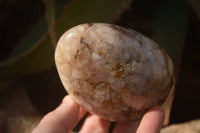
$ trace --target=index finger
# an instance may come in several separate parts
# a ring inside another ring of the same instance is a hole
[[[143,117],[137,131],[137,133],[160,133],[161,128],[164,121],[164,117],[165,115],[164,110],[160,107],[154,107],[149,110],[147,112]]]
[[[45,116],[44,117],[39,124],[32,133],[63,133],[70,132],[75,126],[78,121],[79,117],[79,113],[80,107],[77,103],[76,104],[70,96],[66,96],[63,100],[63,101],[59,107],[55,110],[49,113]]]

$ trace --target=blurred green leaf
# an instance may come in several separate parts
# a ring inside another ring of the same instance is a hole
[[[46,33],[47,33],[47,27],[45,19],[42,19],[38,24],[34,26],[30,32],[26,35],[17,49],[10,56],[10,57],[0,63],[0,85],[5,82],[12,79],[15,76],[19,76],[32,73],[35,72],[40,71],[47,68],[51,65],[53,64],[53,51],[54,53],[53,45],[48,45],[52,43],[49,37]]]
[[[177,60],[183,45],[185,33],[186,33],[188,13],[188,8],[185,2],[181,0],[177,0],[175,1],[159,1],[154,9],[155,9],[153,13],[152,20],[152,29],[153,39],[166,50],[173,60],[175,63]]]
[[[35,46],[36,48],[36,45],[48,30],[46,22],[44,18],[42,18],[36,25],[32,27],[32,28],[22,40],[21,40],[20,44],[7,59],[1,62],[0,63],[0,68],[5,67],[9,65],[11,65],[15,63],[16,62],[28,53],[31,52],[32,48],[33,50]]]
[[[50,44],[51,42],[50,36],[48,35],[47,35],[43,37],[40,42],[38,42],[36,46],[31,49],[31,51],[27,51],[27,53],[21,58],[12,64],[7,64],[7,65],[3,67],[1,65],[0,74],[0,84],[4,81],[5,83],[5,80],[11,80],[13,77],[18,76],[29,74],[43,70],[48,68],[53,65],[54,61],[54,49],[52,44]]]
[[[48,25],[49,32],[52,42],[54,46],[55,48],[56,46],[56,35],[54,31],[55,31],[55,25],[56,13],[56,9],[55,2],[56,4],[55,0],[47,0],[45,1],[46,11],[46,17]]]
[[[38,23],[22,41],[21,44],[16,51],[9,58],[2,62],[0,62],[0,85],[5,82],[14,78],[15,77],[33,73],[38,72],[44,70],[48,68],[54,64],[54,49],[50,35],[48,33],[47,23],[43,20]],[[111,22],[119,16],[121,12],[132,0],[100,0],[102,1],[96,0],[74,0],[66,7],[68,7],[65,13],[61,17],[61,19],[55,24],[56,42],[60,36],[69,28],[76,25],[83,23],[94,22]],[[55,12],[50,9],[54,7],[54,3],[49,3],[49,13],[53,13],[49,17],[50,24],[52,24],[55,16]],[[60,3],[56,3],[56,9],[60,9],[58,11],[62,11],[59,7],[60,5],[63,10],[64,6]],[[58,12],[56,14],[56,18],[61,14]]]
[[[60,18],[64,11],[65,7],[65,6],[69,4],[70,0],[61,0],[57,1],[53,0],[44,0],[44,2],[46,11],[45,15],[46,13],[46,18],[48,25],[49,33],[54,46],[55,48],[56,46],[57,39],[56,36],[55,27],[56,19],[60,19]]]
[[[86,23],[92,23],[96,22],[101,23],[110,23],[112,22],[119,17],[120,14],[127,6],[133,0],[73,0],[66,9],[66,11],[64,15],[59,21],[56,25],[56,29],[57,37],[58,38],[68,29],[79,24]]]
[[[198,16],[199,20],[200,18],[200,0],[187,0],[187,1],[190,5],[194,11],[195,11]]]
[[[69,5],[69,3],[73,0],[54,0],[55,2],[54,1],[55,7],[54,5],[55,9],[55,19],[57,20],[61,18],[62,16],[63,18],[64,12]]]
[[[46,16],[48,24],[51,26],[55,23],[55,21],[56,13],[55,15],[56,11],[55,12],[56,9],[55,4],[55,0],[47,0],[45,1],[46,11]]]

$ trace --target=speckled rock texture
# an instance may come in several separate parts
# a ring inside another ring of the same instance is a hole
[[[173,65],[171,59],[163,49],[158,46],[155,42],[141,34],[133,30],[120,27],[115,25],[98,23],[92,24],[83,24],[72,28],[63,34],[58,43],[55,54],[56,65],[62,82],[68,93],[72,96],[74,100],[88,111],[110,121],[139,120],[146,111],[150,107],[162,104],[169,94],[174,85]]]

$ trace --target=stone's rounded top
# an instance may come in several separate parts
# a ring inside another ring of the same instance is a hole
[[[66,90],[74,99],[80,105],[90,112],[100,116],[101,117],[113,121],[120,121],[132,119],[140,119],[147,109],[153,106],[160,105],[166,99],[174,85],[173,65],[171,59],[163,49],[158,46],[155,42],[141,34],[133,30],[110,24],[98,23],[94,23],[92,24],[82,24],[70,29],[62,35],[58,43],[55,54],[55,59],[57,68],[62,82]]]

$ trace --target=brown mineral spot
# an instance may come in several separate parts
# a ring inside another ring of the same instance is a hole
[[[88,26],[91,27],[95,24],[92,23],[88,23]]]
[[[104,55],[104,52],[99,50],[98,53],[101,57],[102,56]]]
[[[110,25],[109,27],[115,30],[116,30],[119,35],[119,38],[123,37],[121,36],[121,32],[120,27],[114,25]]]
[[[82,37],[80,38],[81,48],[79,49],[84,50],[82,49],[87,48],[89,50],[91,50],[90,46],[88,44],[85,39],[85,38]]]
[[[125,73],[123,65],[119,64],[115,64],[114,69],[114,71],[116,71],[115,77],[118,78],[126,76],[125,75]]]
[[[121,93],[126,93],[130,91],[130,88],[128,84],[127,84],[122,88],[121,89]]]
[[[163,90],[160,90],[156,92],[155,95],[156,97],[161,95],[163,92]]]
[[[138,43],[142,46],[143,45],[141,40],[138,40]]]
[[[74,60],[76,61],[78,57],[81,53],[81,49],[80,51],[78,48],[75,54]]]
[[[85,42],[85,38],[81,37],[80,39],[80,43],[83,44]]]
[[[78,97],[80,95],[79,92],[74,90],[72,93],[73,96]]]
[[[103,104],[103,108],[108,109],[111,111],[114,111],[115,110],[113,102],[110,100],[104,100]]]
[[[84,39],[85,41],[85,39],[81,37],[80,41],[81,45],[79,49],[78,48],[75,54],[74,60],[76,61],[79,55],[80,56],[82,52],[86,47],[89,51],[91,50],[90,46],[86,43],[85,43]]]
[[[121,38],[121,33],[123,33],[125,35],[130,37],[132,35],[124,29],[118,26],[114,25],[110,25],[110,27],[118,32],[119,32]]]

